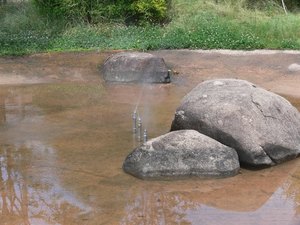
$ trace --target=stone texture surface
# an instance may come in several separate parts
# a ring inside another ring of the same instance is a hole
[[[241,163],[256,167],[265,166],[269,166],[298,157],[300,150],[300,116],[298,110],[291,105],[287,100],[280,96],[260,88],[253,84],[243,80],[227,79],[221,79],[219,80],[212,80],[201,83],[188,94],[184,98],[176,111],[171,130],[192,129],[196,130],[220,142],[237,150],[239,157]]]
[[[137,177],[143,179],[158,179],[196,177],[210,177],[208,178],[235,176],[239,170],[239,165],[238,156],[235,150],[224,145],[194,130],[184,130],[180,131],[171,132],[162,136],[150,140],[136,149],[128,155],[123,165],[124,171]]]
[[[291,72],[296,72],[300,71],[300,64],[294,63],[290,65],[289,64],[288,70]]]
[[[102,66],[102,72],[105,80],[113,82],[135,82],[158,83],[170,83],[170,76],[168,73],[168,69],[162,57],[158,57],[148,53],[134,52],[122,52],[111,56],[106,60]]]

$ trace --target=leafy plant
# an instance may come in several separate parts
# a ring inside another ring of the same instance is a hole
[[[136,18],[137,21],[152,23],[162,23],[167,17],[167,4],[165,0],[137,0],[139,1],[134,1],[131,5],[131,12],[132,16]]]
[[[74,23],[77,23],[81,21],[94,24],[110,20],[116,20],[130,23],[141,24],[146,22],[153,23],[161,23],[167,18],[168,2],[165,0],[117,0],[113,1],[105,0],[34,0],[35,5],[39,8],[42,14],[48,17],[58,17],[63,18]]]

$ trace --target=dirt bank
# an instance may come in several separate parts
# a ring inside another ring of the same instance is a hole
[[[181,50],[172,50],[170,51],[167,50],[163,51],[153,52],[165,58],[167,62],[177,71],[179,72],[179,75],[186,76],[195,81],[219,78],[235,78],[244,79],[257,84],[271,91],[284,95],[300,97],[300,71],[291,71],[287,68],[292,64],[300,64],[300,52],[296,51],[251,51],[247,52],[243,51],[237,51],[221,50],[209,51],[197,50],[193,51]]]
[[[300,97],[300,71],[290,71],[288,68],[291,64],[300,63],[300,51],[241,51],[219,50],[163,50],[151,52],[163,57],[168,65],[178,73],[176,76],[179,80],[192,79],[192,84],[208,79],[221,78],[236,78],[248,80],[274,92],[284,95]],[[99,81],[99,67],[106,58],[115,52],[71,52],[67,53],[50,53],[39,54],[21,57],[10,57],[0,58],[0,84],[18,84],[39,83],[60,82],[67,81],[92,82]]]

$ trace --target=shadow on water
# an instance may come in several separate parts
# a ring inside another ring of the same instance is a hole
[[[133,140],[131,115],[136,105],[142,88],[144,89],[138,108],[150,138],[168,132],[176,106],[191,86],[177,84],[140,86],[136,84],[123,85],[88,82],[82,83],[66,82],[64,83],[40,84],[20,86],[2,86],[0,90],[0,209],[1,223],[8,224],[118,224],[126,225],[143,224],[254,224],[300,224],[300,163],[299,159],[271,168],[256,171],[242,170],[238,176],[226,179],[210,180],[154,181],[141,181],[122,172],[122,163],[127,154],[139,143]],[[293,103],[300,109],[299,100],[292,99]]]

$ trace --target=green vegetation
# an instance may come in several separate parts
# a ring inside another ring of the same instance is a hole
[[[167,18],[168,0],[113,0],[115,1],[107,0],[33,0],[34,5],[36,6],[43,16],[50,18],[56,18],[65,19],[69,22],[76,24],[79,22],[86,22],[90,24],[94,24],[102,22],[115,21],[131,24],[145,24],[146,20],[152,23],[163,23]]]
[[[50,11],[46,6],[37,8],[38,2],[43,2],[35,0],[35,4],[27,2],[0,5],[0,55],[15,55],[47,51],[93,50],[120,49],[135,49],[139,50],[187,48],[216,49],[300,49],[300,26],[299,1],[293,0],[285,1],[288,13],[284,11],[280,1],[274,0],[192,0],[188,1],[180,0],[173,0],[172,3],[161,0],[114,1],[124,4],[132,3],[129,8],[120,11],[117,4],[113,6],[107,1],[102,1],[107,10],[85,10],[83,14],[75,13],[79,9],[72,8],[73,12],[65,9],[58,12],[52,8],[56,13]],[[67,3],[82,3],[86,1],[68,0]],[[65,2],[62,0],[50,1],[43,0],[44,3]],[[68,15],[63,13],[68,11]]]

